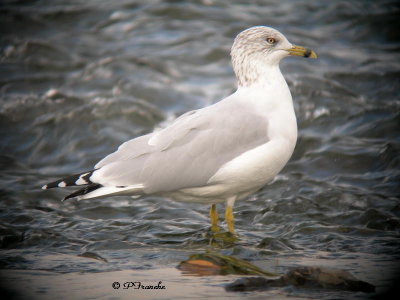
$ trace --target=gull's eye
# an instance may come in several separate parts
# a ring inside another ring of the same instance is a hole
[[[276,39],[272,38],[268,38],[266,39],[267,43],[271,44],[271,45],[276,43]]]

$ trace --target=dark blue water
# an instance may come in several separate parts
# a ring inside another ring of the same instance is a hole
[[[318,60],[287,58],[280,64],[293,95],[299,128],[299,139],[291,161],[274,181],[235,207],[236,228],[241,240],[218,251],[245,259],[278,273],[284,273],[289,267],[301,265],[321,265],[342,268],[377,286],[378,294],[388,289],[398,277],[400,252],[400,92],[400,5],[395,1],[107,1],[8,1],[0,3],[0,257],[1,277],[10,297],[41,299],[129,298],[135,294],[112,290],[111,285],[115,280],[138,278],[156,283],[162,279],[169,287],[168,293],[139,295],[148,299],[177,299],[189,290],[199,298],[211,297],[230,298],[234,295],[225,292],[222,286],[234,277],[195,278],[182,276],[174,267],[182,260],[209,247],[206,235],[209,224],[207,206],[179,203],[156,197],[129,198],[125,197],[61,203],[66,191],[41,191],[41,185],[59,177],[88,169],[123,142],[167,124],[184,112],[211,104],[232,93],[236,87],[229,57],[229,51],[235,35],[243,29],[256,25],[269,25],[284,33],[291,42],[314,49],[319,56]],[[278,297],[365,299],[365,294],[298,290],[293,288],[235,295],[248,299]],[[93,257],[78,256],[88,252],[98,255]]]

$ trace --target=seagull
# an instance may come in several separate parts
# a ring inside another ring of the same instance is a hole
[[[295,148],[297,137],[297,123],[290,91],[279,67],[280,60],[288,56],[297,56],[309,58],[318,58],[314,51],[304,47],[292,45],[283,34],[272,28],[265,26],[255,26],[243,31],[236,36],[230,53],[234,72],[236,76],[238,88],[233,94],[212,105],[185,113],[165,128],[130,140],[120,145],[118,149],[98,162],[92,170],[70,176],[44,185],[41,189],[48,189],[58,187],[81,186],[80,189],[67,196],[63,200],[74,198],[78,200],[124,195],[134,196],[155,195],[183,202],[192,202],[210,205],[211,232],[219,232],[216,204],[226,202],[225,219],[229,233],[234,233],[233,207],[235,202],[253,194],[276,176],[289,160]]]

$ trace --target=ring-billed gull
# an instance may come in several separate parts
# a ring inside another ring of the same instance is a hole
[[[216,203],[226,202],[225,218],[229,232],[234,232],[233,207],[235,201],[244,198],[258,190],[277,175],[292,155],[297,139],[297,125],[290,91],[279,67],[280,60],[288,55],[316,58],[315,52],[306,48],[292,45],[283,34],[272,28],[264,26],[256,26],[239,33],[235,39],[231,51],[232,65],[237,78],[238,86],[236,92],[213,105],[197,110],[185,113],[164,129],[127,141],[120,146],[116,152],[110,154],[96,164],[93,170],[64,178],[45,185],[43,189],[71,186],[86,186],[63,199],[75,198],[79,200],[120,195],[146,195],[153,194],[171,198],[177,201],[211,204],[210,214],[212,231],[218,231],[218,215],[216,209]]]

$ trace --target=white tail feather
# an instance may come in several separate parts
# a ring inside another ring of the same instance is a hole
[[[141,194],[142,188],[143,190],[143,185],[134,185],[136,186],[120,187],[101,187],[93,191],[83,195],[77,197],[77,200],[92,199],[105,197],[109,196],[124,195],[136,195]]]

